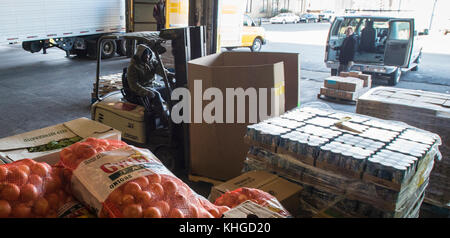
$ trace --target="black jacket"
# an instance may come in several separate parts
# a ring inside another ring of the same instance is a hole
[[[145,87],[152,87],[152,84],[155,79],[155,75],[158,66],[158,62],[153,52],[150,48],[144,45],[138,45],[136,54],[132,58],[128,67],[127,74],[128,85],[131,90],[136,94],[143,97],[145,96],[149,96],[153,97],[154,96],[152,91]],[[149,63],[144,63],[142,60],[142,56],[145,50],[149,50],[153,53]]]
[[[356,52],[357,40],[355,36],[353,35],[352,35],[345,38],[342,45],[339,47],[340,51],[339,58],[339,62],[342,64],[348,64],[349,61],[353,61]]]

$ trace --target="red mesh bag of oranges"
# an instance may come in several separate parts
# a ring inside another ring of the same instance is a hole
[[[37,162],[30,159],[25,159],[13,163],[0,166],[0,218],[56,218],[60,207],[73,199],[63,190],[61,180],[61,170],[52,167],[46,163]]]
[[[250,188],[243,187],[235,190],[224,193],[221,197],[217,198],[214,204],[220,206],[225,206],[233,208],[248,200],[258,204],[271,210],[283,216],[287,217],[291,217],[291,215],[281,204],[275,197],[268,193],[258,189]]]
[[[230,208],[224,206],[216,206],[196,193],[167,169],[149,150],[137,148],[120,141],[115,141],[89,138],[82,142],[77,143],[60,151],[60,165],[64,170],[64,180],[70,185],[70,189],[74,196],[83,203],[100,217],[117,218],[218,218]]]

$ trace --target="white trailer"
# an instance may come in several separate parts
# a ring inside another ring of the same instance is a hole
[[[95,55],[97,39],[103,34],[126,31],[126,13],[125,0],[79,0],[75,1],[71,0],[0,0],[0,44],[19,43],[21,42],[24,49],[33,53],[41,51],[51,47],[56,47],[66,51],[67,55],[71,54],[84,55],[88,54]],[[123,55],[125,52],[124,43],[111,41],[105,43],[102,52],[104,58],[112,57],[116,52]]]

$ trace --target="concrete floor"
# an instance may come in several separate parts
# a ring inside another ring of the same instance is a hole
[[[90,110],[91,94],[96,72],[96,62],[90,59],[66,58],[65,53],[57,49],[49,49],[47,55],[33,54],[23,51],[19,45],[0,46],[1,63],[0,68],[0,96],[1,100],[0,109],[1,114],[0,121],[0,136],[5,137],[52,125],[81,117],[90,117]],[[120,72],[127,64],[126,60],[119,58],[108,60],[104,67],[104,73]]]

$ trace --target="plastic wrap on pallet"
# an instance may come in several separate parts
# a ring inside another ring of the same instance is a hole
[[[435,150],[432,150],[420,164],[417,169],[417,173],[411,179],[408,184],[404,184],[399,191],[367,181],[355,178],[349,178],[345,176],[335,174],[335,173],[308,165],[296,160],[289,156],[283,156],[258,148],[252,147],[245,162],[247,170],[266,170],[302,184],[305,184],[336,195],[344,195],[349,198],[363,201],[385,210],[394,210],[400,213],[409,207],[411,202],[422,194],[428,183],[428,178],[434,163]]]
[[[288,179],[301,185],[303,189],[300,195],[298,217],[300,218],[323,217],[331,217],[335,218],[346,217],[346,218],[353,217],[364,218],[362,217],[383,218],[388,218],[401,217],[402,214],[398,214],[394,211],[388,211],[380,209],[366,202],[344,197],[346,196],[334,194],[300,182],[297,180],[292,180],[292,177],[291,177],[286,179]],[[404,211],[403,217],[418,217],[418,212],[414,213],[414,209],[418,209],[422,202],[424,194],[423,190],[418,200],[412,200],[415,205],[410,207],[409,211]],[[266,169],[257,160],[247,159],[246,164],[246,171]],[[280,176],[286,175],[281,172]]]
[[[441,146],[441,140],[439,136],[410,126],[404,123],[377,119],[369,117],[320,108],[311,108],[308,107],[287,112],[288,117],[274,118],[248,127],[246,138],[253,141],[253,145],[259,145],[263,148],[271,147],[270,151],[290,155],[295,159],[310,165],[321,168],[333,170],[340,173],[354,177],[359,177],[368,164],[370,171],[367,176],[377,177],[374,181],[380,180],[382,185],[391,184],[396,187],[402,182],[398,180],[410,175],[417,166],[418,161],[428,152],[433,145]],[[360,134],[344,128],[338,128],[335,123],[341,121],[346,118],[345,126],[357,130]],[[438,160],[440,157],[440,151],[436,150]],[[377,173],[381,166],[382,173]],[[393,158],[383,158],[387,156]],[[381,181],[384,178],[386,182]]]
[[[450,171],[443,172],[440,168],[450,163],[450,95],[446,94],[415,90],[386,87],[377,87],[364,94],[358,101],[356,110],[358,113],[379,118],[385,119],[402,121],[411,125],[440,135],[443,143],[440,148],[442,155],[442,161],[436,164],[431,176],[433,177],[435,173],[446,176],[438,181],[437,180],[431,181],[426,197],[425,202],[433,204],[442,207],[446,207],[450,205],[450,191],[448,191],[446,185],[450,179]],[[416,136],[420,142],[424,141],[421,136]]]
[[[363,202],[383,212],[372,216],[379,217],[413,217],[419,213],[411,210],[422,204],[417,204],[422,197],[430,179],[430,175],[436,158],[441,159],[438,147],[443,143],[438,135],[416,128],[400,122],[382,120],[366,116],[332,110],[327,108],[310,108],[306,107],[288,112],[280,117],[250,127],[247,134],[254,142],[250,148],[244,167],[245,170],[266,170],[302,184],[316,188],[351,201]],[[261,132],[275,126],[284,128],[284,132],[272,133],[270,140],[260,139],[265,137],[252,132],[252,128],[258,128]],[[265,143],[270,143],[272,149],[268,151]],[[337,122],[346,124],[338,127]]]

